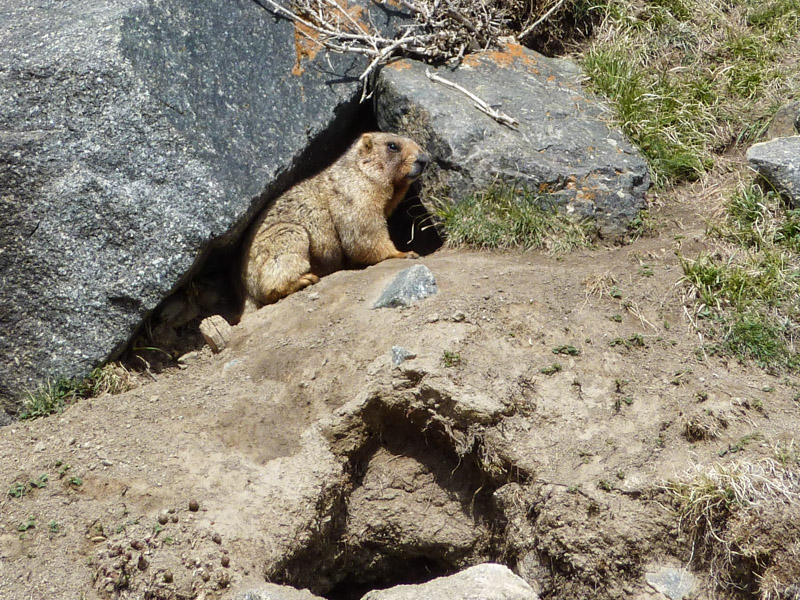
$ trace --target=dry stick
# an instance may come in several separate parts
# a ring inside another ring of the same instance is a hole
[[[426,69],[426,75],[429,79],[461,92],[470,98],[478,109],[486,114],[496,121],[509,127],[517,131],[519,124],[517,120],[509,116],[494,109],[481,99],[461,86],[445,79],[433,73]]]
[[[341,13],[351,24],[354,27],[363,35],[367,38],[369,36],[368,32],[364,30],[361,24],[356,21],[345,9],[340,6],[333,0],[326,0],[326,3],[333,8]]]
[[[530,33],[544,21],[548,18],[559,8],[563,5],[565,0],[561,0],[552,7],[541,17],[535,22],[520,33],[519,38],[520,40],[524,40]]]
[[[391,54],[398,48],[404,46],[407,41],[413,40],[414,36],[410,36],[407,31],[400,39],[385,47],[372,59],[367,67],[358,79],[363,82],[362,93],[360,102],[370,98],[372,93],[368,91],[370,74],[376,69],[378,65],[386,61]]]
[[[332,28],[327,28],[318,26],[300,17],[293,12],[283,7],[273,0],[262,0],[269,4],[275,12],[301,24],[316,32],[328,37],[365,43],[365,39],[378,40],[384,43],[391,43],[391,41],[377,36],[366,36],[362,34],[354,34],[338,31]],[[364,54],[374,55],[377,51],[373,49],[364,49],[365,51],[358,49],[345,49],[346,47],[332,44],[326,40],[317,40],[307,34],[305,36],[322,45],[330,45],[331,48],[340,51],[345,51],[358,52]]]

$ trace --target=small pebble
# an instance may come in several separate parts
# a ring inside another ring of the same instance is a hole
[[[169,583],[173,582],[173,575],[171,571],[165,571],[163,574],[163,578],[164,582]]]
[[[167,523],[169,519],[167,514],[162,513],[158,516],[158,520],[159,524],[163,525]]]
[[[144,555],[140,555],[137,564],[137,568],[141,571],[145,571],[149,565],[149,564]]]
[[[138,540],[132,540],[130,544],[132,548],[136,550],[140,550],[144,547],[143,546],[142,542]]]
[[[209,581],[211,577],[209,573],[205,569],[201,569],[200,571],[200,575],[201,579],[205,582]]]
[[[173,523],[177,523],[179,520],[179,518],[177,514],[173,514],[171,517],[171,519]]]
[[[199,503],[194,499],[193,499],[189,501],[189,510],[193,512],[197,512],[199,509]]]
[[[221,562],[222,566],[226,568],[229,566],[230,562],[230,558],[228,555],[224,554],[221,558]]]
[[[218,533],[214,533],[212,536],[212,541],[216,543],[217,544],[221,544],[222,542],[221,537]]]

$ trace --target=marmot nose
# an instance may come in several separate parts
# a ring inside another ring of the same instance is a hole
[[[422,153],[417,156],[406,178],[412,179],[416,179],[423,171],[430,160],[427,154]]]

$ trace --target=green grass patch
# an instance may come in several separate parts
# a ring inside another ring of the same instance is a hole
[[[55,381],[49,381],[34,391],[27,390],[24,394],[22,400],[22,409],[19,415],[20,420],[33,419],[53,414],[59,414],[70,404],[80,399],[94,397],[107,393],[114,394],[120,393],[130,388],[130,374],[122,365],[115,363],[110,363],[104,366],[96,368],[84,379],[62,379]]]
[[[442,362],[446,368],[451,368],[459,366],[464,362],[459,352],[444,350],[442,357]]]
[[[545,249],[556,254],[565,253],[577,248],[591,246],[593,231],[589,225],[571,219],[556,209],[548,198],[514,186],[494,185],[484,192],[473,195],[457,203],[439,208],[437,214],[447,235],[447,244],[455,247],[470,246],[482,249]]]
[[[797,369],[800,361],[795,342],[800,330],[800,211],[785,208],[777,194],[763,191],[758,185],[752,184],[742,187],[732,194],[725,206],[726,216],[722,223],[710,228],[710,234],[723,242],[714,254],[705,253],[691,260],[681,257],[685,281],[695,293],[699,316],[705,318],[707,334],[716,342],[713,350],[745,360],[753,360],[763,367]]]
[[[659,186],[699,178],[713,165],[715,153],[737,144],[749,144],[763,133],[778,106],[796,95],[796,81],[800,71],[800,0],[733,0],[705,2],[698,0],[657,0],[640,4],[631,0],[610,0],[594,5],[599,22],[595,30],[595,40],[581,55],[582,64],[595,91],[607,98],[615,111],[618,124],[641,150],[649,162],[654,183]]]

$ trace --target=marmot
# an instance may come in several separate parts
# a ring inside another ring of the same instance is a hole
[[[404,197],[411,183],[421,174],[430,158],[410,139],[387,133],[364,133],[337,161],[317,175],[303,181],[279,197],[255,221],[245,243],[241,274],[244,283],[245,313],[318,282],[320,277],[349,266],[368,266],[390,258],[419,258],[415,252],[399,252],[389,237],[387,219]]]

